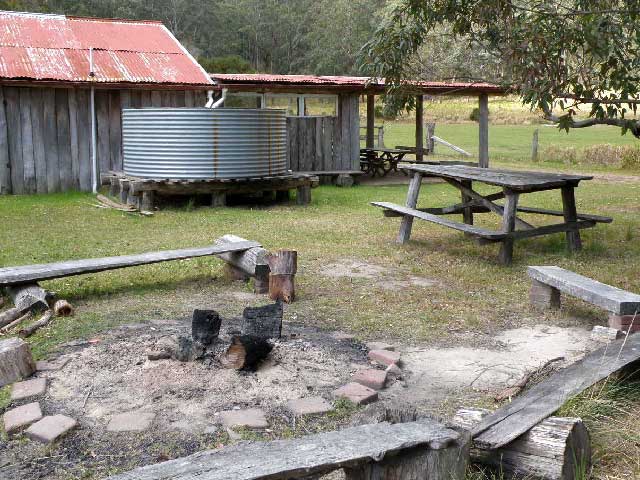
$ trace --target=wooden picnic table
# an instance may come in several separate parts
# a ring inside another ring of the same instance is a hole
[[[388,148],[360,148],[360,169],[366,174],[370,174],[374,177],[378,174],[385,177],[390,171],[398,171],[398,163],[402,161],[405,155],[412,152],[408,149]]]
[[[481,242],[501,242],[499,259],[504,265],[512,262],[514,240],[564,232],[570,250],[576,251],[581,249],[580,229],[593,227],[598,223],[610,223],[613,218],[577,213],[574,190],[582,180],[592,180],[591,176],[539,172],[513,171],[463,166],[415,165],[402,165],[400,168],[412,174],[405,206],[384,202],[373,202],[372,205],[385,208],[385,216],[403,216],[398,237],[398,243],[406,243],[410,237],[414,217],[465,232],[465,234],[478,238]],[[461,191],[462,203],[440,208],[416,208],[423,177],[438,177]],[[518,207],[519,196],[523,194],[554,189],[561,190],[563,209],[559,211],[528,207]],[[497,231],[474,226],[474,213],[491,213],[502,216],[502,228]],[[519,218],[517,212],[564,217],[564,222],[537,227]],[[473,189],[473,181],[502,188],[498,192],[482,195]],[[441,216],[449,214],[462,214],[463,224]],[[505,198],[504,206],[494,201]]]

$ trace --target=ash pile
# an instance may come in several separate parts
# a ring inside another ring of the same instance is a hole
[[[231,338],[229,343],[219,337],[223,319],[219,313],[214,310],[194,310],[192,321],[191,336],[180,335],[172,339],[165,339],[146,354],[149,360],[173,359],[182,362],[200,361],[225,368],[250,371],[255,371],[263,360],[267,358],[274,347],[272,341],[281,338],[283,314],[283,302],[277,301],[276,303],[259,307],[248,307],[244,309],[239,329],[230,330]]]

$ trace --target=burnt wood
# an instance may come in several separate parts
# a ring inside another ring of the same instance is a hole
[[[273,304],[257,307],[246,307],[243,313],[242,331],[243,335],[251,336],[263,339],[268,339],[272,338],[276,339],[281,337],[283,314],[283,303],[279,301]]]
[[[0,287],[30,283],[38,281],[89,273],[174,260],[217,255],[222,253],[242,251],[261,246],[258,242],[246,241],[206,247],[176,250],[171,250],[130,255],[79,260],[73,260],[64,262],[1,268],[0,273]]]
[[[263,442],[245,442],[222,449],[205,451],[183,458],[139,468],[110,478],[110,480],[189,480],[196,479],[219,480],[279,480],[315,477],[343,468],[354,469],[367,466],[391,464],[406,452],[412,450],[419,454],[427,450],[432,451],[430,466],[426,464],[416,477],[411,476],[401,477],[405,480],[430,479],[463,480],[468,456],[468,442],[463,435],[445,427],[434,421],[425,419],[418,422],[392,424],[384,423],[365,425],[292,439]],[[399,477],[369,477],[362,478],[386,480]],[[437,475],[434,471],[444,470],[442,477]]]
[[[481,448],[493,450],[510,443],[538,423],[551,415],[568,400],[604,378],[628,365],[637,362],[640,357],[640,335],[635,334],[613,342],[606,346],[589,354],[581,360],[554,374],[531,388],[524,394],[516,398],[509,404],[497,410],[483,419],[472,431],[475,445]]]
[[[634,315],[640,311],[640,295],[611,286],[556,266],[529,266],[528,275],[534,280],[550,286],[564,293],[581,299],[587,302],[598,306],[612,313],[619,315]]]
[[[266,339],[248,335],[233,336],[230,346],[220,360],[223,367],[231,369],[242,370],[255,371],[261,362],[269,355],[273,347]]]
[[[211,345],[218,337],[222,320],[218,312],[214,310],[201,310],[197,309],[193,311],[192,322],[192,337],[194,341],[206,346]]]

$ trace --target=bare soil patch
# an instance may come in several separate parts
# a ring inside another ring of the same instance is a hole
[[[373,280],[376,285],[385,289],[396,289],[406,287],[430,287],[442,285],[440,281],[430,278],[412,275],[403,275],[402,273],[383,266],[356,259],[344,259],[344,261],[326,265],[319,270],[323,276],[331,278],[347,278]]]

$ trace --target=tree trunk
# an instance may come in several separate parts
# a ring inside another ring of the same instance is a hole
[[[8,292],[13,302],[15,307],[19,309],[24,313],[27,311],[41,310],[45,310],[49,308],[49,303],[50,295],[37,284],[28,284],[26,285],[21,285],[8,287]]]
[[[255,371],[262,360],[266,358],[272,349],[272,345],[266,340],[246,335],[232,337],[232,342],[226,353],[222,356],[221,361],[223,367],[231,369]]]
[[[269,295],[272,300],[281,300],[287,303],[293,302],[295,298],[295,275],[297,271],[297,252],[292,250],[281,250],[274,254],[271,254],[266,258],[270,268],[269,283]]]
[[[11,338],[9,339],[0,341],[0,387],[13,383],[31,375],[35,372],[36,366],[31,354],[29,346],[24,340],[17,338]]]
[[[588,473],[591,463],[591,449],[588,431],[580,418],[549,417],[512,442],[495,450],[487,450],[476,448],[471,448],[471,458],[473,462],[488,465],[497,469],[504,474],[523,476],[527,478],[538,478],[546,480],[577,480],[583,478],[581,472]],[[483,417],[489,414],[489,410],[468,408],[458,410],[453,420],[456,425],[468,429],[479,423]]]

